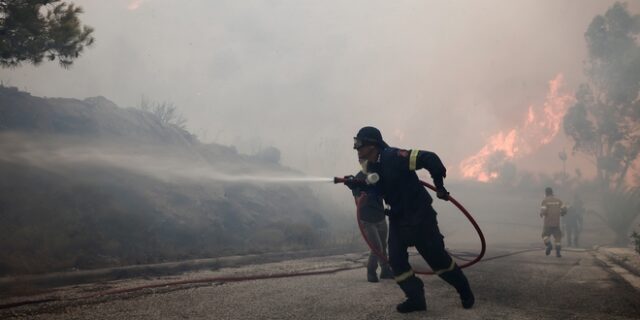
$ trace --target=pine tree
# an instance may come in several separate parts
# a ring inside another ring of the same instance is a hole
[[[67,3],[60,0],[0,0],[0,67],[18,67],[25,61],[37,65],[45,59],[52,61],[57,58],[60,65],[65,68],[69,67],[75,59],[79,57],[84,48],[94,43],[92,27],[81,25],[78,15],[82,13],[82,9],[72,3]]]

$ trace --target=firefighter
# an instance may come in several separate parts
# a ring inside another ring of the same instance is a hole
[[[550,238],[552,236],[554,237],[556,253],[556,257],[561,257],[561,243],[562,233],[560,229],[560,217],[565,215],[567,211],[562,201],[554,196],[552,188],[548,187],[545,190],[545,197],[541,204],[540,217],[544,218],[542,237],[545,245],[545,254],[548,256],[551,252],[553,248]]]
[[[569,207],[566,215],[562,219],[564,226],[564,230],[566,234],[567,244],[570,248],[572,246],[576,247],[579,246],[579,236],[583,226],[583,219],[585,208],[583,203],[580,197],[576,194],[574,198],[573,204]]]
[[[372,247],[369,256],[367,266],[367,281],[372,282],[378,282],[377,269],[379,264],[381,269],[380,276],[381,279],[393,279],[393,274],[387,262],[387,240],[388,230],[382,198],[376,194],[375,189],[367,186],[360,186],[352,189],[354,197],[359,198],[363,192],[366,196],[360,210],[360,222]],[[356,174],[354,178],[364,180],[367,176],[361,171]],[[379,258],[373,250],[374,250],[385,256]]]
[[[406,150],[390,147],[385,143],[379,130],[373,127],[362,127],[354,138],[354,147],[357,151],[362,170],[366,174],[376,173],[380,179],[374,184],[375,189],[390,207],[389,218],[389,236],[388,243],[390,264],[396,281],[406,296],[406,300],[396,306],[397,312],[404,313],[426,310],[426,305],[423,282],[416,276],[409,263],[408,248],[413,245],[437,275],[455,288],[460,296],[462,306],[467,309],[473,306],[475,299],[466,276],[446,251],[442,235],[439,230],[435,211],[431,205],[433,200],[427,191],[421,184],[416,173],[420,169],[428,170],[437,189],[436,196],[443,200],[449,200],[449,194],[442,183],[446,175],[446,169],[437,155],[433,152],[417,150]],[[350,183],[346,183],[348,187],[354,188]]]

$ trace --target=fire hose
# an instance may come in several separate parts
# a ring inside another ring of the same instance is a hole
[[[481,252],[472,260],[457,257],[456,255],[451,254],[451,255],[466,262],[458,267],[465,268],[474,265],[482,259],[486,251],[486,242],[482,231],[475,220],[462,204],[450,195],[449,195],[447,199],[463,213],[473,226],[479,237],[481,244]],[[362,194],[356,199],[357,215],[357,222],[362,236],[373,253],[380,259],[388,263],[388,259],[384,253],[380,252],[379,248],[371,243],[370,239],[368,239],[360,218],[361,214],[361,206],[366,198],[366,194]],[[436,188],[430,184],[420,180],[420,183],[424,186],[436,192]],[[435,274],[433,271],[414,271],[416,274],[429,275]],[[344,183],[348,178],[339,178],[334,178],[334,183]]]
[[[26,305],[38,304],[52,302],[68,302],[100,298],[108,296],[133,292],[145,289],[151,289],[181,285],[218,282],[232,282],[267,279],[283,278],[305,276],[328,274],[349,270],[362,267],[344,267],[327,270],[302,272],[284,273],[268,274],[264,275],[230,276],[210,277],[198,279],[185,280],[146,285],[124,288],[114,289],[72,298],[65,298],[59,297],[30,300],[17,301],[12,303],[0,304],[0,310],[13,308]],[[475,258],[470,261],[463,259],[459,259],[467,262],[459,266],[462,268],[468,267],[480,261],[484,256],[486,249],[486,243],[483,233],[474,219],[466,209],[454,198],[450,196],[448,200],[454,204],[467,218],[471,223],[477,232],[481,242],[481,252]],[[387,261],[387,257],[374,246],[366,236],[360,218],[360,207],[365,197],[361,196],[356,200],[357,210],[357,218],[360,231],[365,241],[372,251],[382,260]],[[435,187],[423,181],[419,181],[426,187],[435,191]],[[418,271],[414,273],[425,275],[430,275],[434,272]],[[343,178],[334,178],[335,183],[345,182]]]

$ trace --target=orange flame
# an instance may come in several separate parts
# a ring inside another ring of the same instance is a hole
[[[549,81],[549,90],[544,103],[540,109],[530,105],[523,124],[506,132],[501,131],[490,137],[488,142],[478,153],[460,162],[460,169],[464,178],[474,179],[483,182],[487,182],[498,177],[499,173],[489,167],[489,158],[498,153],[502,153],[506,160],[512,160],[530,154],[540,147],[551,142],[560,130],[562,119],[570,104],[575,101],[572,95],[559,92],[563,82],[563,74],[558,74],[555,78]]]

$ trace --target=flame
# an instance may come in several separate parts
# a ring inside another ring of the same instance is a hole
[[[555,78],[549,81],[549,89],[544,103],[541,107],[529,106],[527,114],[522,124],[507,131],[500,131],[489,138],[486,145],[474,155],[467,158],[460,163],[460,169],[464,178],[474,179],[483,182],[487,182],[498,177],[494,164],[489,163],[492,156],[500,154],[507,160],[512,160],[532,153],[540,147],[549,143],[559,132],[562,120],[570,104],[574,102],[574,97],[570,94],[560,92],[563,82],[563,74],[558,74]]]

